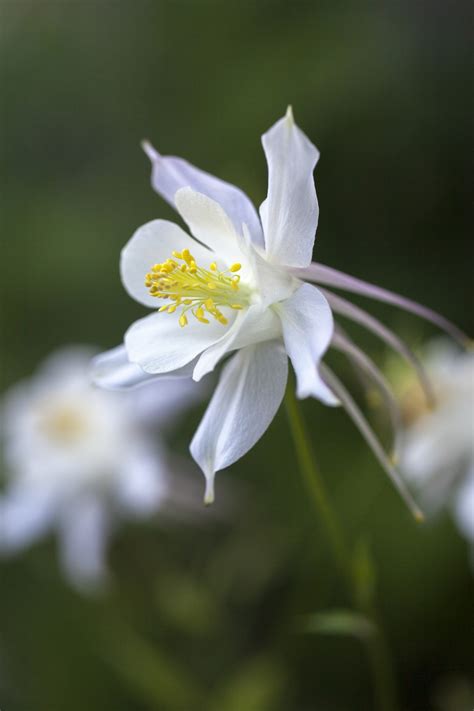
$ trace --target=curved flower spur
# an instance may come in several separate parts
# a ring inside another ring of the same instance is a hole
[[[262,138],[269,174],[268,194],[260,209],[260,218],[248,197],[241,190],[200,170],[180,158],[161,156],[147,141],[142,145],[152,163],[152,184],[155,190],[178,211],[193,237],[171,222],[157,219],[139,228],[121,253],[121,274],[124,285],[131,296],[155,312],[131,325],[125,336],[125,346],[97,357],[94,367],[97,384],[111,388],[131,387],[156,376],[191,375],[197,381],[213,370],[228,353],[235,353],[225,365],[213,397],[190,445],[191,453],[206,477],[205,503],[214,501],[214,473],[235,463],[261,438],[278,410],[285,391],[289,356],[295,372],[298,398],[312,396],[331,406],[342,403],[415,515],[422,517],[399,475],[357,405],[331,370],[320,361],[330,344],[342,351],[373,379],[384,394],[396,423],[396,407],[389,388],[379,370],[333,321],[333,312],[361,323],[388,343],[415,367],[429,397],[431,392],[424,370],[408,347],[390,330],[360,308],[327,290],[327,286],[353,291],[400,306],[431,321],[463,343],[466,337],[454,326],[430,310],[401,297],[311,261],[319,212],[313,174],[320,153],[294,122],[291,108]]]

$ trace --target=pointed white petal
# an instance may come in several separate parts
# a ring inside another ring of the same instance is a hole
[[[204,195],[188,187],[179,189],[175,196],[176,207],[179,213],[188,226],[194,237],[214,252],[218,258],[222,259],[227,265],[242,261],[241,241],[229,217],[224,210],[218,203]]]
[[[215,472],[231,465],[249,451],[262,436],[275,416],[284,394],[288,370],[286,353],[277,341],[269,341],[240,350],[226,365],[222,372],[220,381],[190,446],[192,456],[202,469],[207,481],[205,501],[210,504],[213,499],[213,483]]]
[[[135,299],[148,307],[157,308],[162,305],[164,301],[151,296],[144,283],[145,276],[154,264],[163,262],[172,255],[173,250],[181,251],[186,248],[193,253],[198,261],[206,263],[213,260],[207,249],[198,244],[177,225],[171,222],[163,220],[154,220],[140,227],[125,246],[122,251],[120,265],[122,281],[127,292]]]
[[[90,592],[104,584],[107,574],[105,559],[106,547],[110,531],[110,522],[102,502],[92,496],[76,501],[64,510],[63,516],[60,522],[60,557],[65,574],[73,585],[83,592]]]
[[[243,222],[248,225],[254,243],[263,248],[263,237],[260,221],[254,206],[247,196],[238,188],[211,175],[195,167],[183,159],[170,156],[161,156],[148,142],[144,142],[143,147],[152,164],[152,185],[155,191],[175,207],[174,196],[180,188],[189,187],[196,191],[205,195],[220,204],[231,220],[236,231],[240,232]]]
[[[266,253],[269,260],[275,263],[295,267],[307,267],[311,262],[319,212],[313,176],[313,172],[319,156],[317,149],[296,125],[290,109],[286,116],[279,121],[262,137],[262,141],[268,165],[269,180],[267,197],[260,209],[265,239]]]
[[[155,313],[133,323],[125,335],[125,345],[130,362],[138,364],[145,372],[153,374],[168,373],[181,368],[189,363],[203,351],[223,337],[233,322],[233,316],[228,326],[224,326],[212,318],[209,324],[202,324],[192,317],[188,325],[183,328],[179,326],[177,314]]]
[[[90,373],[93,383],[102,388],[110,390],[125,390],[147,384],[149,387],[151,382],[158,384],[159,389],[163,387],[162,383],[177,379],[191,378],[194,366],[192,362],[175,371],[168,372],[162,375],[153,375],[144,371],[135,363],[130,362],[125,346],[119,346],[95,357],[91,362]],[[156,389],[156,384],[152,389]],[[147,387],[147,391],[151,388]]]
[[[329,346],[333,332],[333,320],[331,310],[325,298],[318,289],[308,284],[303,284],[290,298],[278,305],[278,312],[281,319],[285,346],[294,368],[297,381],[297,397],[302,398],[312,396],[319,399],[329,405],[338,405],[338,400],[323,381],[318,371],[319,362]]]

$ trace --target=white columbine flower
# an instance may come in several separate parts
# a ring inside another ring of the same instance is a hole
[[[147,424],[159,425],[189,403],[197,386],[189,380],[161,381],[147,391],[138,390],[127,394],[107,392],[91,385],[88,371],[94,350],[77,346],[62,350],[52,355],[31,379],[13,386],[4,397],[1,410],[1,427],[7,483],[0,499],[0,552],[12,554],[54,529],[58,532],[62,565],[68,578],[80,588],[87,588],[101,583],[105,576],[105,548],[112,529],[121,517],[150,515],[169,499],[171,490],[167,474],[168,468],[163,448]],[[154,397],[151,410],[149,396]]]
[[[453,505],[455,516],[460,529],[467,538],[474,542],[474,355],[472,351],[462,352],[449,342],[435,340],[427,350],[425,366],[434,389],[435,401],[431,409],[426,408],[415,384],[404,388],[402,395],[402,409],[408,419],[402,442],[402,452],[401,465],[403,470],[419,489],[428,509],[437,509],[446,503]]]
[[[312,396],[331,406],[341,401],[365,436],[380,461],[402,491],[403,485],[363,416],[345,389],[321,360],[331,342],[374,378],[389,401],[393,402],[381,374],[360,349],[339,328],[335,331],[332,311],[360,322],[385,340],[421,370],[411,352],[389,329],[348,301],[306,281],[362,293],[410,309],[452,331],[456,329],[429,310],[393,294],[311,261],[319,211],[312,173],[320,153],[296,125],[291,110],[262,137],[269,177],[267,198],[260,207],[260,218],[248,197],[237,188],[199,170],[180,158],[161,156],[148,142],[143,145],[153,165],[152,181],[154,189],[178,210],[192,236],[169,221],[155,220],[138,229],[121,253],[122,280],[130,295],[155,312],[132,325],[125,335],[125,347],[99,357],[95,365],[96,382],[106,387],[123,387],[166,374],[191,374],[196,381],[208,373],[229,353],[235,353],[225,366],[213,398],[191,444],[191,452],[207,479],[205,501],[212,502],[214,473],[232,464],[250,449],[266,430],[281,403],[287,380],[287,356],[291,360],[296,376],[298,398]]]

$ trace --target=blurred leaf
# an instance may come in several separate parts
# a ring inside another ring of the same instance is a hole
[[[262,711],[269,711],[275,708],[282,694],[285,678],[280,667],[272,663],[269,659],[259,657],[249,661],[246,665],[239,669],[237,675],[219,689],[209,706],[209,711]]]
[[[120,627],[120,635],[109,641],[104,653],[104,659],[137,696],[151,704],[153,708],[160,711],[167,710],[178,710],[195,708],[200,697],[200,693],[196,686],[183,669],[173,662],[168,654],[164,654],[155,646],[141,638],[132,630],[116,625],[115,634]]]
[[[361,639],[365,639],[373,634],[375,631],[371,622],[362,614],[353,612],[349,610],[339,609],[341,610],[332,610],[307,616],[303,624],[303,631],[310,633],[353,636]]]

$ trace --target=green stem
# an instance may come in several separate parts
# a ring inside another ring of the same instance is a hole
[[[316,466],[309,437],[299,405],[294,393],[294,385],[291,381],[286,390],[285,403],[291,431],[300,468],[313,503],[321,521],[338,567],[345,580],[355,607],[369,618],[374,629],[374,633],[368,640],[368,649],[374,682],[374,688],[376,700],[376,708],[380,711],[397,711],[396,687],[388,648],[374,606],[361,603],[357,583],[353,571],[351,556],[338,520],[327,496],[324,483]]]

